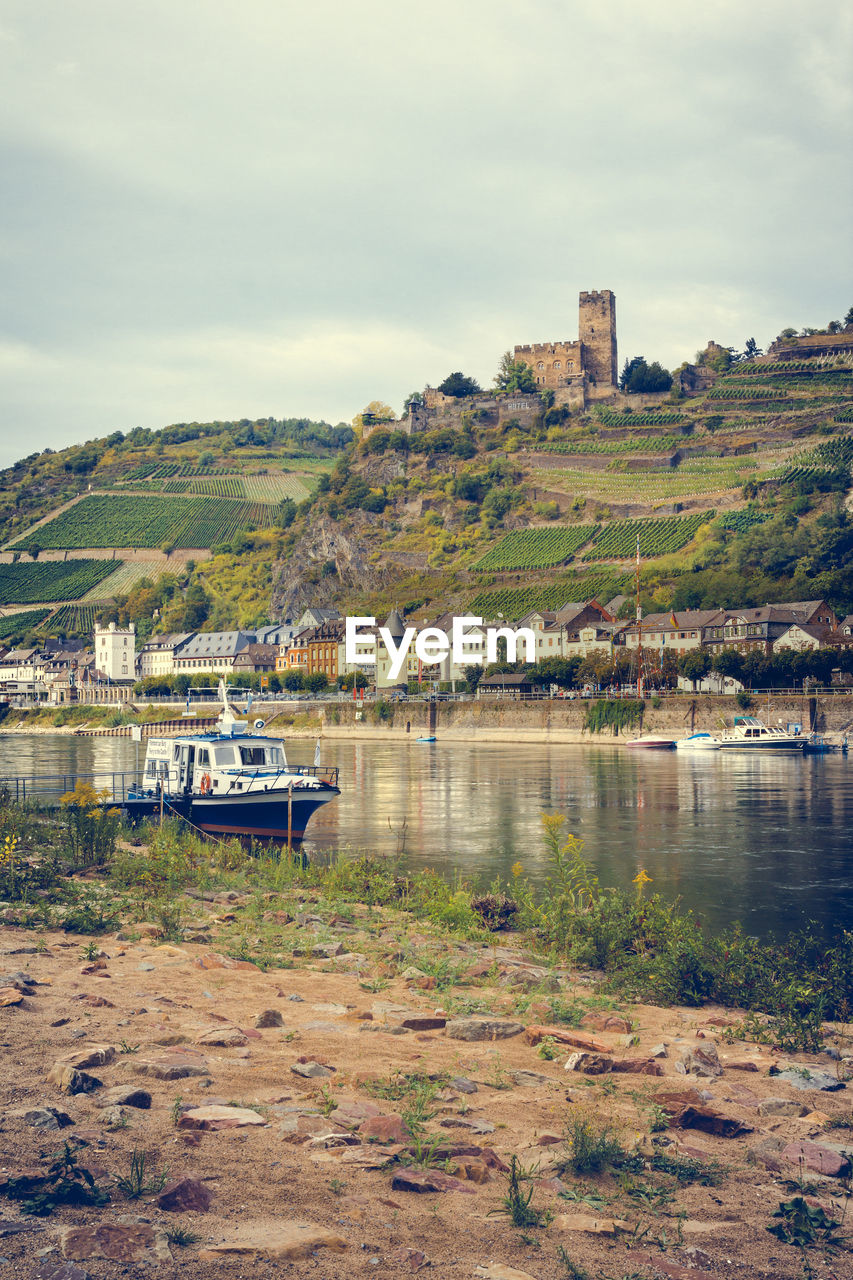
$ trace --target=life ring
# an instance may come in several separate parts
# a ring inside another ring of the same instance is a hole
[[[206,795],[211,792],[212,787],[211,778],[209,773],[205,773],[201,778],[200,789],[202,795]]]

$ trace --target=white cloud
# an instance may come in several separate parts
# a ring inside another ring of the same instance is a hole
[[[419,9],[386,0],[318,0],[310,7],[283,0],[257,0],[249,9],[230,0],[127,0],[119,7],[89,0],[54,9],[48,23],[38,7],[12,0],[0,36],[0,161],[7,179],[0,211],[0,249],[6,280],[0,330],[6,337],[3,434],[51,443],[137,424],[271,413],[348,418],[375,395],[398,403],[407,392],[460,367],[488,382],[500,352],[513,342],[575,336],[577,290],[609,286],[617,292],[621,350],[676,363],[712,335],[728,345],[753,333],[762,343],[787,323],[822,323],[851,305],[849,106],[850,13],[838,6],[810,12],[807,30],[794,0],[760,0],[747,13],[731,0],[705,10],[667,0],[574,0],[439,0]]]

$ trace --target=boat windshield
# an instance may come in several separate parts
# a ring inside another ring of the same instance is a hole
[[[241,764],[245,767],[270,767],[280,769],[284,767],[284,757],[280,747],[266,745],[243,746],[239,748]]]

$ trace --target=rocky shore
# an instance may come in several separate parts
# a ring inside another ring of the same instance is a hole
[[[528,952],[519,937],[497,933],[492,943],[453,941],[392,909],[360,905],[332,909],[311,892],[295,889],[285,905],[280,894],[191,893],[193,920],[180,943],[162,941],[160,925],[142,922],[93,941],[6,926],[0,937],[0,1009],[4,1022],[0,1267],[23,1280],[182,1274],[191,1280],[228,1276],[316,1275],[328,1280],[365,1276],[550,1280],[566,1276],[691,1280],[850,1276],[853,1256],[839,1239],[849,1232],[852,1042],[845,1028],[829,1028],[822,1054],[787,1054],[737,1037],[743,1014],[719,1007],[691,1009],[620,1003],[600,991],[597,974],[572,972]],[[254,932],[281,947],[277,966],[252,962]],[[804,1251],[783,1238],[799,1212],[813,1238]],[[101,1203],[54,1203],[70,1185],[96,1192]],[[38,1196],[52,1207],[43,1217],[22,1212]]]

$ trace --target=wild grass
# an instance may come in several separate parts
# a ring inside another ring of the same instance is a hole
[[[299,926],[278,923],[273,916],[299,899],[317,914],[347,918],[358,905],[399,923],[402,938],[416,919],[448,938],[488,942],[494,937],[472,905],[481,890],[458,876],[450,883],[432,870],[411,871],[401,859],[385,859],[366,854],[340,854],[315,862],[292,859],[277,848],[244,849],[237,841],[205,842],[174,821],[133,833],[116,831],[115,838],[75,800],[62,821],[12,805],[7,795],[0,795],[0,896],[15,905],[15,922],[31,927],[58,927],[94,936],[127,920],[156,920],[164,937],[180,942],[200,907],[182,893],[209,894],[228,888],[243,896],[238,919],[216,927],[222,948],[266,968],[291,967]],[[755,939],[736,927],[710,936],[692,912],[646,889],[647,876],[621,888],[602,888],[585,859],[581,841],[566,832],[561,814],[542,816],[549,875],[542,891],[535,889],[519,868],[510,887],[492,883],[490,893],[506,893],[518,908],[512,917],[524,942],[556,965],[604,970],[610,995],[597,996],[598,1007],[612,1007],[612,996],[698,1006],[708,1001],[751,1011],[738,1033],[791,1049],[820,1047],[824,1021],[844,1020],[853,1003],[853,930],[841,930],[830,940],[805,930],[779,942]],[[406,948],[401,952],[446,993],[465,979],[463,963],[433,947]],[[591,1002],[550,996],[549,1020],[577,1026]],[[490,1012],[487,1001],[467,1003],[447,994],[455,1012]],[[81,867],[88,872],[85,883],[73,879]],[[534,996],[517,997],[519,1010]]]

